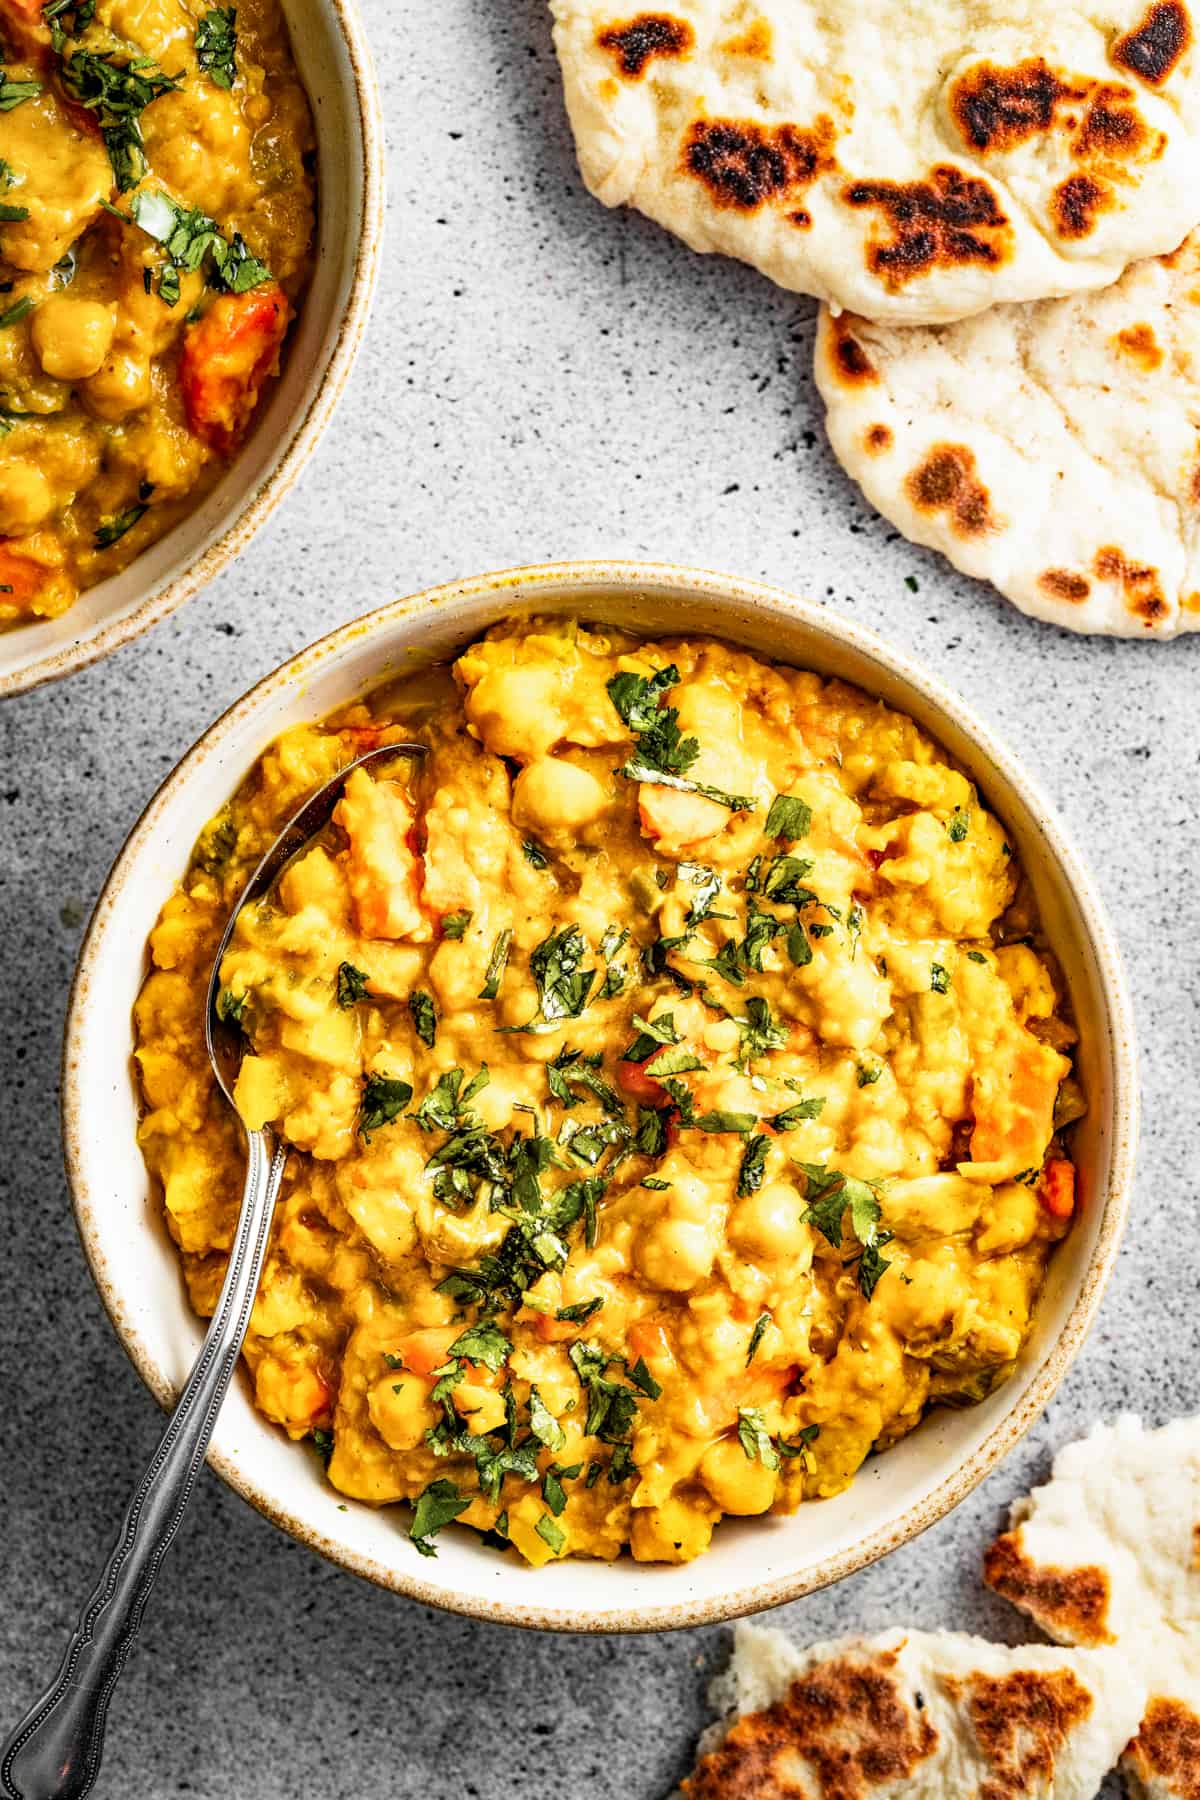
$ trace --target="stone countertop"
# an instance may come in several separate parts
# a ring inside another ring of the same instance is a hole
[[[542,0],[442,0],[439,6],[365,0],[388,116],[390,215],[384,268],[369,334],[337,418],[297,489],[230,572],[148,636],[74,679],[6,704],[0,716],[0,1060],[6,1083],[0,1175],[7,1237],[0,1307],[0,1461],[5,1499],[0,1594],[0,1726],[6,1728],[50,1670],[160,1421],[107,1325],[75,1239],[60,1160],[56,1113],[60,1029],[82,925],[124,835],[157,784],[200,731],[252,681],[317,635],[398,593],[490,567],[593,554],[678,560],[766,579],[826,601],[916,654],[971,700],[1040,775],[1089,857],[1125,944],[1142,1040],[1145,1130],[1132,1225],[1096,1330],[1058,1397],[1021,1446],[949,1519],[872,1569],[774,1615],[798,1640],[901,1622],[1019,1635],[1017,1617],[978,1585],[981,1550],[1014,1494],[1045,1475],[1053,1449],[1099,1416],[1132,1407],[1156,1422],[1192,1406],[1199,1355],[1195,1074],[1200,1065],[1200,812],[1197,789],[1200,636],[1159,647],[1074,637],[1034,623],[899,537],[870,510],[827,452],[809,368],[814,309],[736,265],[698,258],[637,216],[608,213],[584,193],[574,163]],[[129,1800],[509,1799],[659,1800],[684,1771],[702,1709],[703,1671],[719,1663],[728,1634],[717,1628],[664,1636],[558,1639],[443,1616],[364,1585],[290,1542],[206,1475],[156,1593],[114,1708],[100,1793]]]

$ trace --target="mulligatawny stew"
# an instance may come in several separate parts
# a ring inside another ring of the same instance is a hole
[[[308,277],[314,218],[311,121],[276,0],[239,0],[235,8],[177,0],[0,0],[0,623],[59,614],[86,588],[121,569],[197,504],[224,471],[253,418]]]
[[[458,1519],[536,1564],[570,1554],[680,1562],[703,1553],[721,1516],[785,1512],[845,1488],[865,1458],[911,1431],[928,1405],[977,1402],[1014,1368],[1050,1254],[1075,1210],[1075,1171],[1060,1134],[1082,1111],[1061,982],[1003,825],[922,729],[862,692],[707,639],[644,642],[610,629],[537,619],[501,625],[457,659],[277,739],[203,835],[151,938],[152,969],[135,1008],[145,1108],[140,1137],[199,1312],[213,1310],[240,1195],[241,1132],[211,1081],[202,1041],[205,987],[220,931],[249,871],[305,796],[369,747],[416,736],[429,751],[353,772],[329,827],[242,918],[222,965],[219,1008],[247,1040],[236,1096],[245,1123],[278,1131],[293,1149],[246,1351],[259,1409],[323,1455],[333,1487],[365,1503],[413,1502],[412,1541],[429,1555],[438,1530]]]

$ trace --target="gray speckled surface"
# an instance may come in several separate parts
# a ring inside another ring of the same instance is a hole
[[[1017,1452],[952,1517],[880,1566],[775,1615],[798,1638],[904,1621],[1016,1634],[1015,1617],[977,1585],[979,1552],[1013,1494],[1045,1472],[1052,1449],[1099,1414],[1135,1406],[1157,1421],[1196,1403],[1196,1075],[1200,1062],[1200,810],[1197,806],[1199,636],[1161,648],[1078,639],[1033,624],[893,535],[842,476],[826,450],[808,371],[812,310],[738,267],[697,259],[640,219],[607,214],[582,191],[572,160],[542,0],[444,0],[437,6],[366,0],[388,116],[391,208],[385,269],[368,339],[339,417],[299,488],[232,572],[146,639],[71,681],[8,704],[0,716],[0,1064],[6,1073],[0,1175],[7,1235],[0,1287],[0,1467],[5,1499],[0,1588],[0,1727],[47,1674],[160,1420],[107,1327],[71,1226],[56,1134],[57,1058],[67,986],[84,918],[127,829],[156,784],[202,728],[255,678],[316,635],[397,592],[488,567],[574,555],[650,555],[760,576],[828,600],[920,656],[979,706],[1043,778],[1093,862],[1131,963],[1143,1048],[1146,1122],[1133,1224],[1096,1331],[1060,1396]],[[551,1639],[443,1617],[369,1588],[294,1546],[206,1475],[115,1705],[102,1793],[131,1800],[263,1800],[543,1795],[658,1800],[682,1771],[701,1713],[702,1670],[723,1654],[722,1630],[635,1639]]]

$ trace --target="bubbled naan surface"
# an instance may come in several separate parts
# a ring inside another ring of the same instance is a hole
[[[739,256],[784,286],[876,318],[911,323],[965,318],[997,302],[1038,299],[1108,284],[1132,261],[1173,249],[1200,219],[1200,69],[1186,0],[1093,0],[1055,7],[1041,0],[683,0],[642,12],[605,0],[551,0],[567,104],[586,185],[607,205],[631,204],[697,249]]]
[[[701,1758],[683,1790],[690,1800],[990,1800],[1091,1800],[1137,1723],[1146,1686],[1119,1652],[997,1646],[963,1634],[890,1631],[873,1638],[848,1638],[799,1650],[782,1633],[739,1625],[730,1670],[713,1685],[712,1700],[728,1714],[701,1742]]]
[[[1133,1658],[1149,1682],[1150,1696],[1141,1725],[1121,1764],[1132,1794],[1154,1800],[1196,1800],[1200,1793],[1200,1418],[1179,1419],[1159,1430],[1149,1430],[1128,1414],[1064,1449],[1055,1460],[1051,1481],[1015,1504],[1009,1528],[990,1548],[985,1559],[985,1580],[1059,1642],[1080,1645],[1116,1644]]]
[[[1080,632],[1160,638],[1200,628],[1200,233],[1194,233],[1176,252],[1141,263],[1104,293],[999,309],[953,325],[905,332],[822,311],[814,366],[833,450],[874,506],[910,540],[936,548],[967,574],[989,581],[1025,612]]]

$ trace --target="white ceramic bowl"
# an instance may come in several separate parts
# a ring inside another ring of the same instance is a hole
[[[121,572],[87,591],[60,618],[0,628],[0,698],[83,668],[150,627],[212,580],[247,542],[292,484],[332,414],[364,330],[377,267],[383,219],[383,134],[374,71],[354,0],[281,0],[296,63],[312,105],[317,145],[318,210],[313,280],[285,349],[282,376],[272,387],[251,436],[221,481],[193,512]]]
[[[502,616],[536,611],[604,620],[647,633],[698,632],[722,635],[756,652],[848,679],[917,718],[971,774],[1014,836],[1064,968],[1082,1037],[1079,1063],[1092,1106],[1076,1137],[1083,1215],[1054,1257],[1027,1349],[1012,1380],[974,1410],[934,1412],[901,1444],[866,1464],[848,1492],[789,1517],[724,1522],[707,1554],[683,1568],[570,1560],[534,1571],[483,1547],[473,1532],[453,1527],[439,1536],[437,1561],[422,1560],[406,1537],[407,1511],[346,1504],[324,1481],[316,1458],[267,1423],[251,1406],[248,1385],[235,1385],[218,1424],[210,1460],[236,1490],[294,1536],[354,1571],[425,1602],[497,1620],[576,1630],[653,1629],[716,1620],[783,1602],[861,1567],[928,1526],[968,1493],[1028,1427],[1062,1378],[1094,1315],[1124,1224],[1133,1160],[1137,1110],[1133,1029],[1116,948],[1087,874],[1046,801],[1012,756],[953,694],[854,623],[776,590],[716,575],[654,565],[589,563],[554,566],[480,577],[391,604],[334,633],[269,676],[220,719],[170,776],[133,831],[103,891],[83,946],[66,1032],[63,1091],[66,1160],[83,1244],[109,1314],[141,1376],[162,1404],[173,1398],[203,1335],[186,1302],[179,1268],[135,1143],[137,1102],[130,1071],[131,1009],[144,973],[142,946],[200,831],[272,738],[293,722],[319,718],[364,689],[428,661],[446,659]]]

